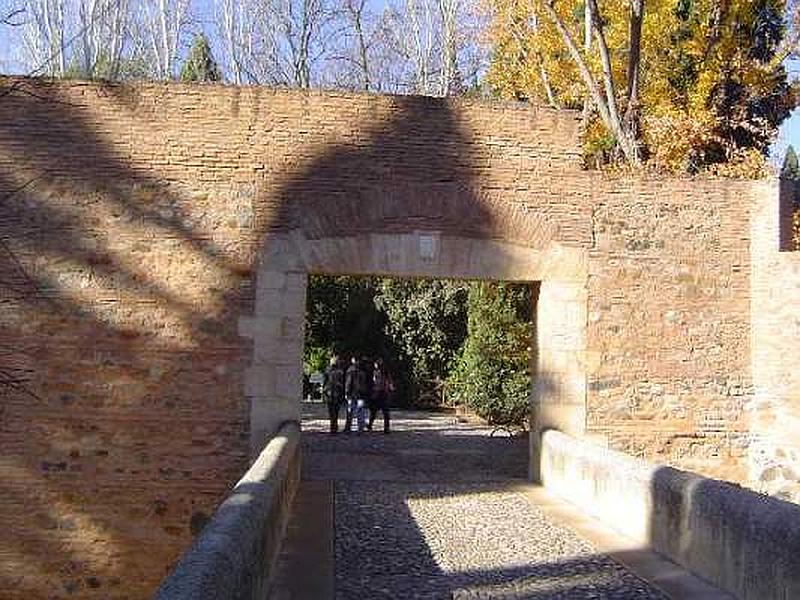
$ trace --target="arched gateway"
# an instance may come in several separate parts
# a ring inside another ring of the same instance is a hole
[[[147,596],[188,541],[192,516],[209,512],[281,422],[298,417],[307,274],[316,273],[529,281],[537,290],[531,473],[536,476],[538,431],[549,426],[642,456],[741,481],[753,481],[767,467],[796,460],[777,428],[753,416],[752,407],[778,415],[789,403],[751,370],[751,355],[774,360],[783,346],[761,344],[761,332],[778,325],[769,318],[752,319],[754,297],[773,297],[762,263],[776,269],[778,192],[775,183],[597,174],[581,170],[577,115],[523,104],[174,84],[117,85],[9,79],[0,81],[0,235],[0,277],[5,284],[0,365],[20,384],[4,388],[0,530],[19,532],[2,556],[4,586],[30,598],[56,580],[88,597],[113,595],[124,573],[126,595]]]

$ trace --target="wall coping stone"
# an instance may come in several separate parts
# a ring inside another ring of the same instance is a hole
[[[252,599],[265,597],[288,519],[294,494],[299,482],[300,451],[299,446],[300,431],[298,423],[289,421],[283,424],[227,498],[218,508],[210,521],[169,575],[164,580],[154,596],[156,600],[193,600]]]
[[[743,600],[783,600],[800,597],[800,506],[752,491],[735,484],[708,478],[670,467],[646,462],[555,430],[542,433],[542,485],[612,527]]]

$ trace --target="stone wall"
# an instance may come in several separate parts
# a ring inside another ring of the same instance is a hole
[[[0,280],[4,281],[0,326],[0,367],[25,381],[20,389],[3,388],[0,447],[0,587],[13,598],[147,598],[190,542],[193,527],[210,514],[245,470],[251,455],[272,432],[266,426],[294,413],[300,377],[297,349],[302,332],[302,290],[305,262],[293,274],[287,261],[274,272],[269,256],[291,261],[296,244],[285,232],[293,228],[317,248],[332,236],[362,239],[374,230],[401,236],[425,229],[541,248],[557,258],[563,254],[553,239],[562,237],[574,246],[588,228],[579,217],[587,209],[571,200],[573,174],[578,173],[576,116],[514,104],[171,84],[116,85],[5,79],[0,82]],[[481,264],[481,273],[503,274],[503,252],[496,247]]]
[[[544,433],[541,443],[542,483],[548,489],[642,546],[650,548],[742,600],[781,600],[797,597],[800,592],[800,505],[761,495],[739,486],[668,467],[634,459],[627,455],[552,430]]]
[[[788,184],[782,185],[779,204],[777,200],[779,191],[776,184],[765,185],[763,193],[757,196],[751,225],[750,244],[753,258],[751,270],[752,277],[751,323],[754,400],[749,412],[753,442],[749,458],[748,483],[758,490],[800,502],[800,386],[800,369],[797,362],[798,344],[800,340],[800,252],[781,251],[778,243],[779,233],[790,219],[791,211],[787,209],[794,203]]]
[[[750,199],[759,193],[752,183],[718,179],[670,181],[643,178],[634,180],[607,179],[598,185],[592,214],[593,244],[589,254],[587,341],[588,349],[587,432],[616,449],[645,459],[668,462],[711,476],[745,481],[749,423],[747,408],[752,395],[749,340],[750,297],[749,291],[750,259],[748,246]]]
[[[169,576],[162,583],[154,596],[155,600],[257,600],[271,597],[279,551],[283,540],[300,478],[300,430],[297,422],[283,424],[230,494],[215,512],[212,518]]]
[[[307,272],[538,281],[537,426],[554,426],[634,454],[746,481],[751,399],[750,205],[774,192],[768,186],[717,180],[607,177],[580,171],[577,115],[519,104],[174,84],[119,85],[3,79],[0,83],[0,245],[0,369],[23,380],[21,388],[4,387],[0,431],[0,530],[12,532],[0,541],[0,586],[16,597],[146,598],[191,540],[192,528],[210,514],[281,421],[297,417],[305,289]]]

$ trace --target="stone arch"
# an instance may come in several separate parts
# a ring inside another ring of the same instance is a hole
[[[553,113],[541,108],[528,112],[515,105],[496,105],[497,110],[478,112],[467,102],[415,97],[368,98],[364,106],[370,116],[350,131],[338,130],[332,139],[308,148],[308,153],[291,156],[296,167],[285,173],[275,166],[257,202],[268,209],[258,228],[264,234],[253,272],[256,293],[253,315],[240,318],[240,335],[253,340],[251,365],[245,377],[245,395],[250,401],[251,450],[259,449],[281,421],[297,418],[301,386],[301,361],[307,275],[316,273],[524,281],[538,286],[539,342],[535,353],[538,384],[534,389],[537,423],[582,432],[585,419],[585,380],[584,366],[589,219],[586,191],[578,190],[578,203],[572,195],[574,179],[580,168],[575,147],[577,121],[574,114]]]
[[[240,334],[252,340],[252,360],[246,375],[245,392],[250,402],[251,450],[257,452],[283,421],[299,419],[299,401],[302,396],[301,365],[303,348],[307,278],[309,274],[379,275],[414,278],[448,278],[526,282],[536,286],[536,334],[531,369],[535,375],[532,390],[532,476],[537,477],[538,432],[543,428],[554,427],[579,435],[584,432],[586,387],[585,336],[587,304],[586,281],[586,251],[552,243],[542,249],[505,241],[448,235],[432,230],[417,230],[404,233],[372,233],[354,236],[309,239],[296,229],[292,233],[270,236],[263,247],[255,274],[255,305],[254,315],[240,318]]]

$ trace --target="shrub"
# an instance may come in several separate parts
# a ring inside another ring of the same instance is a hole
[[[530,287],[499,283],[473,283],[470,288],[468,303],[468,334],[457,360],[450,382],[462,403],[492,424],[519,426],[526,426],[529,409],[530,372],[529,367],[532,330],[532,309]]]

